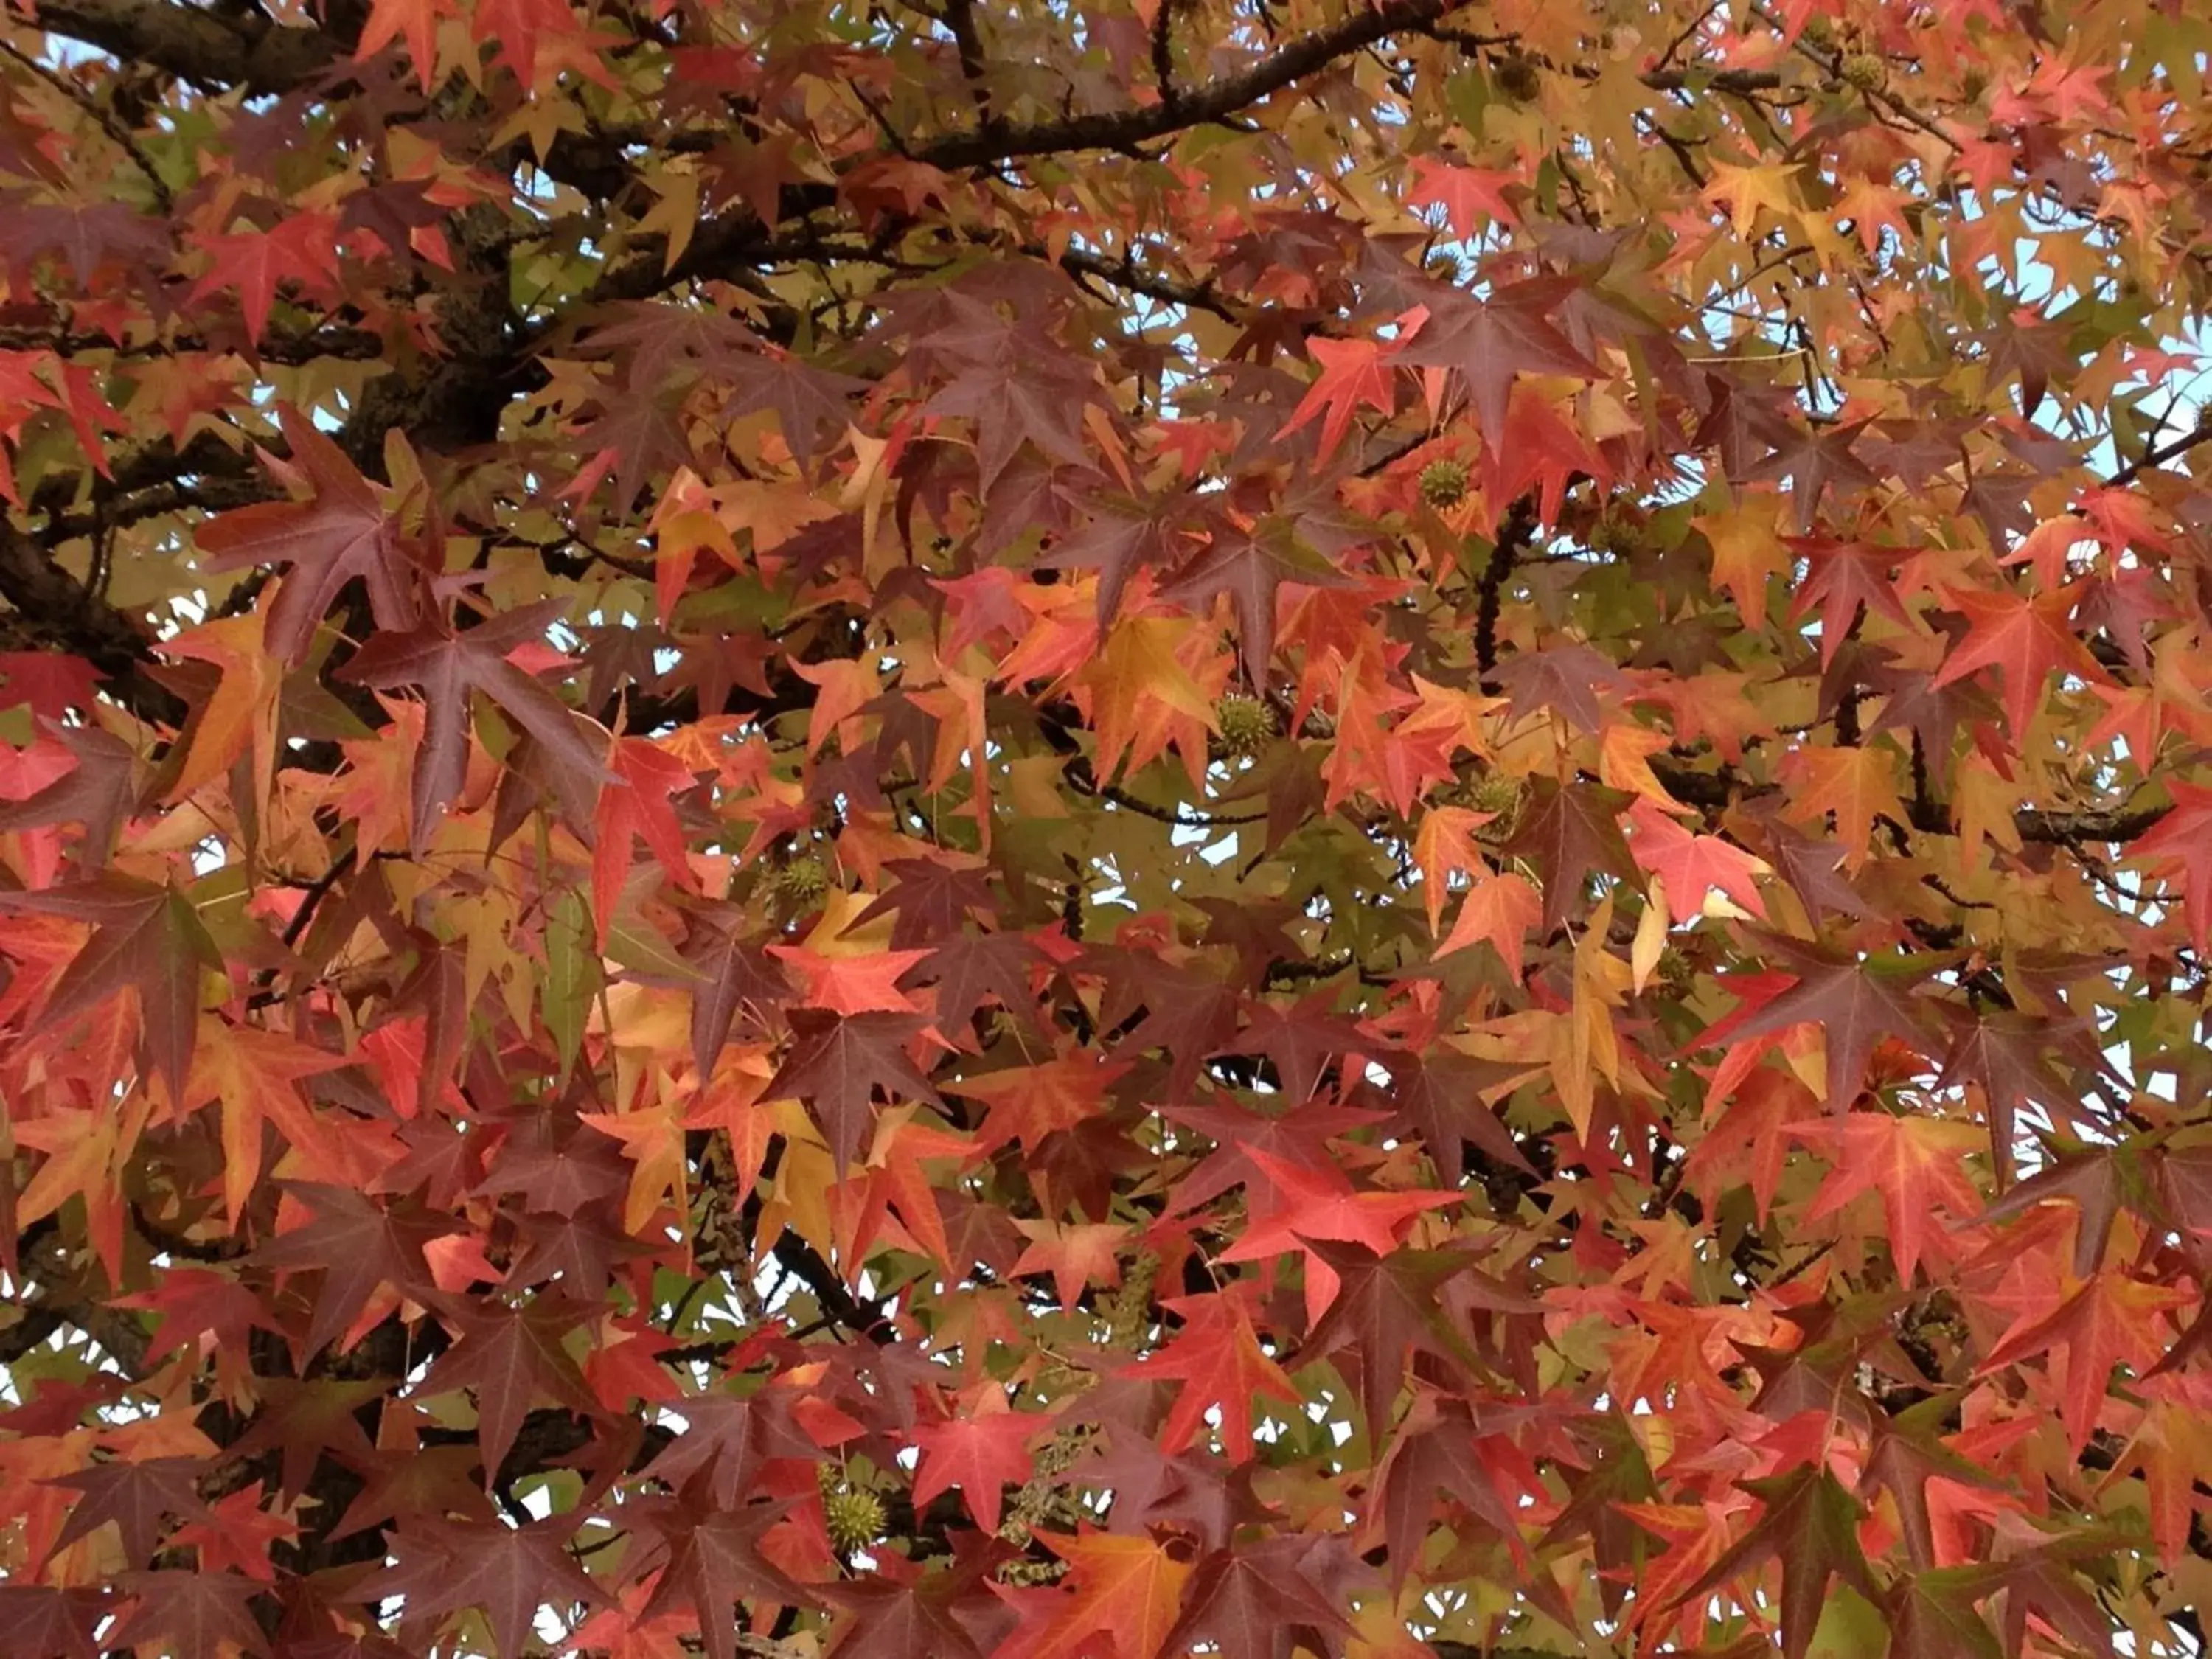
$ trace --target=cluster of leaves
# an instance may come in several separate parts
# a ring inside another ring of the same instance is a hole
[[[1396,1659],[1414,1654],[2195,1654],[2212,1584],[2212,1073],[2202,1042],[2212,915],[2212,506],[2191,348],[2212,278],[2212,17],[2157,0],[7,0],[0,58],[0,1645],[12,1659],[377,1659],[451,1654],[1009,1659]]]

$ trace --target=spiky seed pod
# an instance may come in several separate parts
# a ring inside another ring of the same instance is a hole
[[[1541,81],[1535,64],[1528,58],[1516,53],[1505,57],[1494,66],[1492,77],[1493,83],[1503,95],[1512,101],[1524,103],[1537,98],[1541,89]]]
[[[877,1493],[866,1489],[842,1485],[823,1497],[825,1523],[832,1543],[841,1553],[866,1548],[883,1536],[888,1519],[885,1506]]]
[[[803,908],[817,902],[826,894],[829,884],[827,869],[820,859],[808,855],[793,860],[776,872],[771,881],[775,896],[794,909]]]
[[[1840,65],[1841,78],[1847,83],[1863,92],[1878,91],[1887,82],[1887,69],[1881,58],[1873,53],[1852,53],[1844,58]]]
[[[1232,756],[1249,757],[1256,754],[1275,738],[1277,727],[1273,712],[1263,701],[1238,693],[1222,696],[1215,704],[1215,714],[1223,747]]]
[[[1464,465],[1455,460],[1441,459],[1426,465],[1419,475],[1419,488],[1423,501],[1433,508],[1443,510],[1456,506],[1466,498],[1469,477]]]

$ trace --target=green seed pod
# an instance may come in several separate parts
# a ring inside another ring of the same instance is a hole
[[[795,908],[803,908],[821,900],[829,888],[828,871],[820,859],[810,856],[795,860],[775,872],[773,881],[774,896]]]
[[[1238,694],[1222,696],[1215,704],[1215,714],[1223,747],[1233,756],[1248,757],[1259,753],[1278,734],[1274,712],[1261,700]]]
[[[1467,468],[1456,460],[1443,459],[1428,464],[1419,474],[1419,487],[1422,499],[1431,507],[1441,510],[1456,506],[1466,498],[1468,481]]]
[[[1495,65],[1492,75],[1492,82],[1502,95],[1513,101],[1525,103],[1536,98],[1541,91],[1541,80],[1535,64],[1528,58],[1516,53],[1505,57]]]
[[[1840,66],[1840,76],[1845,82],[1863,92],[1878,91],[1887,82],[1887,67],[1881,58],[1871,53],[1853,53],[1844,58]]]
[[[878,1495],[866,1489],[842,1486],[824,1496],[824,1516],[831,1542],[842,1553],[866,1548],[882,1537],[888,1520],[884,1505]]]

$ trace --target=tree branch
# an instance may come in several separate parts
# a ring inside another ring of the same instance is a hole
[[[1171,103],[958,133],[913,146],[913,159],[948,172],[1073,150],[1098,149],[1128,150],[1142,143],[1223,119],[1394,33],[1425,28],[1461,6],[1465,0],[1381,0],[1327,27],[1313,31],[1276,50],[1244,71],[1185,91]]]
[[[26,8],[12,7],[21,21],[99,48],[125,61],[149,64],[207,91],[242,86],[252,92],[273,94],[291,90],[327,70],[347,53],[349,47],[320,30],[276,26],[258,12],[219,17],[210,11],[159,0],[41,0],[33,18]]]

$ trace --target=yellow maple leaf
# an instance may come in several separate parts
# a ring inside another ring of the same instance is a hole
[[[267,801],[274,767],[277,705],[283,670],[264,648],[263,611],[203,623],[161,644],[163,654],[212,664],[221,675],[215,690],[188,725],[188,745],[184,764],[167,797],[171,802],[181,800],[226,774],[250,746],[253,753],[256,805]],[[273,588],[262,605],[264,611],[273,597]]]

